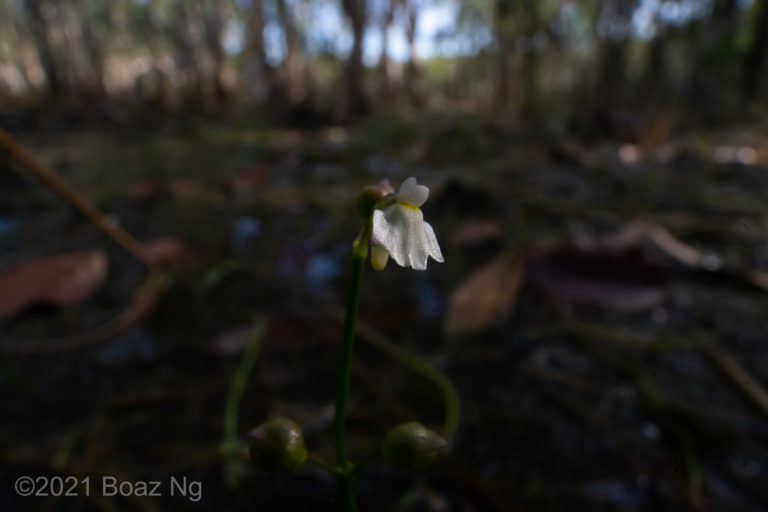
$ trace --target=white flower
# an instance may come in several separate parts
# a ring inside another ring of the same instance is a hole
[[[410,177],[402,183],[397,193],[390,198],[393,202],[383,209],[374,210],[371,240],[372,251],[371,258],[373,267],[378,270],[383,269],[390,255],[400,266],[423,270],[427,269],[427,261],[430,256],[439,263],[444,261],[442,254],[433,229],[430,224],[424,221],[420,206],[427,200],[429,193],[428,187],[417,184],[416,178]]]

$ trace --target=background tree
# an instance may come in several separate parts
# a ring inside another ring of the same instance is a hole
[[[227,94],[224,87],[222,75],[224,64],[224,50],[222,45],[223,29],[223,25],[222,2],[215,0],[207,0],[200,7],[205,44],[211,59],[210,81],[212,82],[217,99],[223,100]]]
[[[240,16],[244,19],[246,44],[244,48],[244,60],[243,87],[248,98],[252,101],[261,104],[274,95],[275,80],[274,71],[267,61],[266,49],[264,39],[265,21],[263,0],[251,0],[250,4],[240,12]]]
[[[304,81],[304,71],[302,51],[301,36],[295,17],[293,9],[287,4],[286,0],[277,0],[278,13],[280,22],[283,29],[284,37],[285,57],[283,65],[283,83],[287,93],[289,102],[296,105],[306,99],[306,93]]]
[[[408,53],[404,74],[404,89],[413,101],[418,101],[418,91],[416,90],[418,75],[418,59],[416,47],[416,38],[418,27],[418,19],[420,7],[419,0],[401,0],[401,6],[403,14]]]
[[[80,32],[91,73],[91,81],[94,93],[100,97],[104,97],[105,91],[104,77],[105,65],[105,42],[96,25],[99,23],[109,31],[110,18],[109,5],[103,5],[95,6],[93,0],[77,0],[78,17],[80,26]]]
[[[348,114],[354,117],[364,114],[368,111],[369,105],[367,96],[364,87],[363,40],[366,24],[366,0],[341,0],[343,10],[351,27],[353,38],[353,44],[346,63],[344,74],[345,78],[346,94],[345,102]]]
[[[58,10],[56,6],[43,0],[29,0],[25,4],[31,34],[35,42],[39,56],[41,66],[44,73],[48,97],[52,100],[62,96],[66,91],[66,85],[60,69],[60,62],[54,53],[54,44],[51,29],[51,24],[46,13],[48,11]]]
[[[754,17],[752,29],[751,40],[748,51],[744,59],[743,78],[743,100],[744,104],[748,104],[756,98],[759,87],[763,80],[765,71],[766,54],[768,43],[768,1],[764,0],[756,0],[754,8]]]
[[[370,112],[369,94],[391,99],[406,98],[412,101],[386,101],[388,105],[421,110],[437,104],[457,104],[532,128],[545,116],[569,117],[574,132],[585,139],[609,136],[628,140],[640,137],[638,128],[663,110],[675,110],[677,119],[716,122],[739,113],[738,104],[753,104],[761,98],[768,41],[767,0],[750,3],[733,0],[642,2],[635,0],[311,0],[160,0],[153,2],[89,0],[8,0],[0,5],[0,88],[8,94],[1,101],[34,103],[42,92],[49,103],[68,103],[71,109],[89,110],[91,97],[101,97],[100,105],[136,100],[151,111],[161,105],[167,109],[216,110],[226,95],[235,102],[269,106],[272,111],[302,109],[336,111],[343,120]]]
[[[383,0],[383,7],[381,15],[380,29],[382,41],[381,44],[381,50],[378,62],[378,71],[377,75],[378,81],[378,95],[383,98],[389,97],[392,92],[392,78],[391,74],[392,68],[392,61],[390,55],[390,51],[389,34],[394,22],[394,17],[397,0]]]

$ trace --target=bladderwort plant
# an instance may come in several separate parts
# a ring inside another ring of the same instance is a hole
[[[344,320],[340,361],[336,391],[333,427],[334,463],[328,462],[306,449],[301,428],[295,421],[282,417],[273,417],[248,433],[248,450],[251,462],[265,471],[290,470],[309,462],[327,471],[337,479],[339,504],[343,512],[358,511],[353,486],[355,478],[364,466],[379,455],[401,468],[415,470],[429,466],[452,442],[458,426],[460,404],[456,390],[447,377],[431,365],[410,352],[393,344],[383,337],[368,333],[367,340],[388,355],[429,380],[440,390],[445,401],[446,417],[442,436],[416,421],[406,422],[391,429],[378,448],[355,463],[349,459],[346,447],[346,421],[358,308],[365,263],[370,253],[372,268],[383,271],[390,257],[399,265],[425,271],[429,257],[439,262],[444,261],[434,230],[424,219],[420,208],[429,197],[429,189],[412,177],[405,180],[396,193],[387,180],[363,189],[357,197],[355,205],[362,224],[360,232],[352,247],[352,269]],[[244,377],[252,366],[256,348],[248,353],[234,382],[225,417],[225,443],[232,447],[236,441],[236,410],[244,385]],[[257,347],[261,340],[257,339],[252,346]]]

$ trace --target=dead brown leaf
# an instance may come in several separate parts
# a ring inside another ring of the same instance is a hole
[[[518,250],[508,249],[488,263],[477,269],[461,282],[451,295],[449,307],[444,327],[446,333],[450,335],[466,334],[480,330],[505,317],[513,308],[520,291],[526,271],[526,264]]]
[[[56,256],[16,266],[0,274],[0,321],[8,319],[21,311],[32,303],[43,302],[64,306],[80,302],[92,296],[102,285],[107,275],[108,261],[106,254],[102,251],[89,251]]]
[[[193,249],[181,239],[171,236],[159,238],[143,243],[144,252],[146,256],[152,263],[159,264],[173,264],[189,262],[195,258],[195,253]]]

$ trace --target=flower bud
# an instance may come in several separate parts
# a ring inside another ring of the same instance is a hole
[[[395,465],[404,469],[419,469],[429,466],[440,453],[447,444],[446,440],[433,431],[418,422],[408,422],[394,428],[386,435],[382,448],[382,454]]]
[[[388,180],[385,179],[375,184],[367,186],[360,191],[356,198],[355,205],[358,214],[361,219],[367,221],[371,216],[376,206],[385,196],[395,192]]]
[[[309,455],[304,444],[303,436],[300,426],[293,421],[285,418],[277,417],[267,421],[248,433],[249,454],[252,462],[265,471],[276,471],[293,469],[303,464]]]

